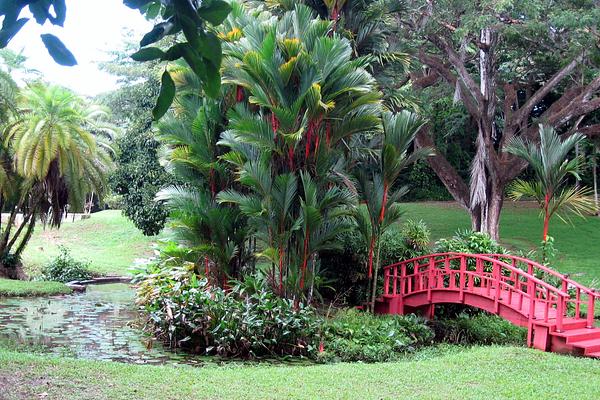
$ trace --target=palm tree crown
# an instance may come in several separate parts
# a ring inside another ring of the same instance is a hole
[[[569,213],[583,215],[595,212],[595,204],[588,188],[569,186],[569,178],[580,179],[579,174],[582,162],[581,157],[567,158],[575,145],[585,139],[583,135],[576,133],[562,140],[552,127],[540,125],[540,142],[536,143],[525,141],[519,137],[514,138],[506,145],[506,151],[522,158],[528,162],[535,175],[535,181],[516,180],[509,188],[509,195],[514,200],[519,200],[524,197],[529,197],[534,199],[540,204],[544,218],[543,240],[547,241],[549,222],[553,215],[557,215],[563,221],[567,218]]]

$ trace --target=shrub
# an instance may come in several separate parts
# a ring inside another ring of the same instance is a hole
[[[362,304],[366,298],[367,272],[366,268],[367,254],[367,247],[359,233],[355,230],[350,230],[338,236],[342,249],[323,252],[320,255],[325,278],[335,281],[336,293],[325,293],[327,298],[332,298],[337,294],[343,294],[346,302],[350,305]],[[430,232],[423,220],[416,222],[409,220],[399,229],[392,229],[383,234],[381,244],[381,265],[386,266],[400,261],[429,253],[429,242]]]
[[[41,279],[45,280],[61,282],[65,283],[73,281],[90,279],[94,276],[89,270],[89,262],[79,261],[74,259],[67,248],[63,246],[59,246],[59,255],[43,268]]]
[[[192,263],[176,267],[172,267],[159,264],[150,267],[143,277],[139,277],[138,302],[147,313],[157,336],[163,339],[173,347],[181,347],[192,352],[229,357],[256,358],[267,356],[312,356],[316,353],[317,331],[321,324],[313,309],[302,304],[294,305],[292,301],[283,299],[264,289],[249,293],[244,290],[244,286],[239,284],[226,291],[219,288],[209,286],[206,280],[199,278],[194,272]]]
[[[473,315],[464,313],[459,315],[455,318],[450,319],[434,320],[431,324],[435,332],[436,341],[458,344],[478,344],[487,345],[491,344],[506,345],[523,345],[525,342],[527,329],[513,325],[509,322],[497,316],[480,312]]]
[[[453,237],[448,239],[441,239],[435,244],[435,252],[453,252],[477,254],[508,254],[508,250],[501,246],[487,234],[480,232],[476,232],[469,230],[462,231],[457,231]]]
[[[430,342],[433,338],[433,331],[425,324],[424,320],[413,315],[401,316],[380,316],[369,314],[355,310],[346,310],[339,312],[332,318],[325,323],[322,334],[325,352],[319,355],[320,361],[349,361],[380,362],[394,360],[411,351]]]

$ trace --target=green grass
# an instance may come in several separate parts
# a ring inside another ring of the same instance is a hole
[[[70,249],[74,258],[81,260],[90,260],[92,272],[105,275],[109,274],[126,275],[134,260],[151,254],[151,244],[154,239],[146,237],[127,219],[118,210],[110,210],[92,214],[92,218],[85,220],[65,223],[58,229],[44,229],[40,225],[36,230],[23,256],[23,260],[27,271],[34,275],[45,264],[58,255],[58,246],[63,245]]]
[[[47,296],[71,293],[71,289],[62,283],[57,282],[39,281],[35,282],[29,281],[20,281],[16,280],[0,279],[0,297],[10,297]]]
[[[572,219],[573,225],[563,223],[556,217],[551,223],[549,234],[555,238],[555,246],[559,251],[557,262],[554,268],[564,273],[570,273],[574,279],[578,280],[585,284],[589,284],[596,280],[600,280],[600,247],[596,244],[600,242],[600,218],[596,217],[582,218],[576,217]],[[502,214],[500,228],[501,243],[509,248],[528,251],[537,248],[541,242],[542,222],[539,216],[539,209],[527,205],[517,204],[507,201]],[[470,220],[466,211],[452,203],[408,203],[403,205],[406,212],[405,218],[425,221],[431,229],[433,240],[450,236],[459,229],[470,229]]]
[[[0,395],[3,391],[6,399],[26,399],[44,397],[55,399],[319,399],[386,399],[399,398],[424,399],[579,399],[600,397],[600,385],[594,384],[600,374],[600,361],[556,355],[523,348],[505,347],[478,347],[429,356],[424,359],[378,364],[340,364],[309,366],[271,366],[267,365],[184,368],[143,366],[104,362],[51,358],[0,350]]]

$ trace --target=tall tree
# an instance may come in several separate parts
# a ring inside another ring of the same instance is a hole
[[[0,205],[8,211],[9,217],[0,235],[0,272],[10,275],[18,274],[19,259],[32,234],[38,219],[53,226],[59,226],[66,211],[83,210],[86,195],[92,192],[102,194],[106,187],[106,178],[112,165],[110,144],[103,133],[111,129],[105,122],[106,112],[97,106],[91,105],[68,90],[59,87],[36,84],[24,89],[17,107],[17,111],[6,125],[2,133],[0,153],[2,158],[0,177]],[[17,224],[17,214],[23,215]]]
[[[474,229],[488,233],[496,239],[499,235],[499,221],[506,186],[526,168],[527,161],[504,151],[504,145],[515,136],[534,141],[539,141],[537,120],[568,135],[577,130],[587,134],[600,133],[600,126],[587,124],[586,117],[600,108],[600,81],[597,56],[599,9],[593,1],[551,1],[547,0],[474,2],[468,1],[445,0],[441,1],[408,1],[407,5],[412,12],[398,14],[397,21],[406,40],[414,46],[414,56],[421,64],[411,75],[413,87],[422,91],[433,86],[444,87],[463,105],[476,126],[476,151],[472,163],[470,180],[466,182],[440,152],[429,159],[429,163],[458,203],[469,211]],[[421,146],[433,146],[433,139],[425,127],[416,139]]]

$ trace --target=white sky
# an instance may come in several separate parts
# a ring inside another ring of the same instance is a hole
[[[95,64],[99,61],[108,60],[107,50],[121,48],[126,30],[131,29],[135,32],[134,40],[139,41],[144,34],[152,28],[152,23],[146,20],[137,10],[133,10],[123,5],[122,0],[67,0],[67,16],[64,28],[52,26],[48,21],[44,26],[39,26],[32,18],[10,43],[8,47],[17,52],[24,48],[24,55],[28,58],[27,67],[41,71],[46,81],[68,87],[83,95],[93,96],[117,87],[116,78],[98,69]],[[41,33],[51,33],[59,37],[77,59],[79,65],[72,67],[60,66],[50,57],[40,38]]]

